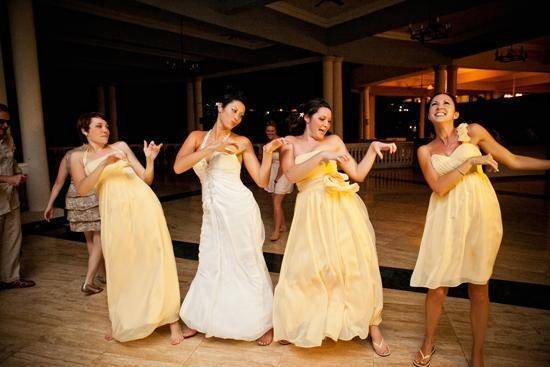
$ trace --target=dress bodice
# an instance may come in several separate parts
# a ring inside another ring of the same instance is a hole
[[[230,176],[238,178],[240,180],[241,163],[236,155],[222,152],[214,152],[208,162],[205,157],[193,166],[193,169],[203,184],[208,180],[216,176],[222,176],[226,177]],[[210,130],[204,138],[199,149],[203,149],[206,142],[211,132]],[[229,138],[229,134],[224,140],[225,141]]]
[[[137,176],[130,164],[127,160],[120,160],[112,164],[107,165],[103,170],[101,175],[98,181],[97,185],[98,189],[106,179],[116,178],[117,177],[125,179],[130,179],[137,178]],[[115,148],[113,148],[114,151],[102,157],[90,160],[87,159],[87,151],[84,151],[83,162],[86,175],[88,175],[92,172],[106,159],[111,155],[118,152],[124,154],[123,152]]]
[[[454,170],[469,158],[482,155],[478,147],[476,145],[469,143],[463,143],[454,150],[449,156],[442,154],[432,154],[431,159],[432,164],[435,169],[440,175],[444,175]],[[477,166],[478,172],[482,172],[481,167]]]
[[[462,142],[449,156],[442,154],[435,154],[431,155],[431,161],[434,168],[440,175],[444,175],[454,170],[468,159],[474,157],[483,155],[482,154],[478,147],[470,142],[470,138],[467,132],[467,123],[462,123],[456,129],[459,136],[458,140]],[[475,170],[481,173],[483,172],[481,166],[477,166]]]
[[[336,160],[331,160],[327,162],[320,162],[315,168],[311,170],[305,178],[296,183],[297,186],[300,192],[315,188],[324,188],[328,193],[343,192],[356,192],[360,189],[357,183],[352,184],[348,183],[349,177],[345,174],[338,172]],[[295,164],[301,164],[320,152],[318,149],[306,153],[300,154],[295,157]]]

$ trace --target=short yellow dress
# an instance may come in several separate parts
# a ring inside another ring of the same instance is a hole
[[[440,287],[454,287],[463,283],[486,284],[491,276],[503,233],[500,209],[496,194],[487,176],[483,172],[480,165],[470,171],[446,196],[439,196],[433,193],[430,200],[425,226],[418,257],[410,283],[411,286],[434,289]],[[435,154],[431,156],[432,165],[439,175],[444,175],[454,170],[469,158],[482,155],[478,147],[471,143],[467,131],[467,124],[462,124],[456,129],[462,143],[450,156]]]
[[[135,172],[127,161],[121,160],[104,168],[96,187],[101,218],[101,241],[106,270],[108,305],[113,337],[122,342],[144,338],[152,333],[157,327],[179,320],[180,291],[174,254],[171,239],[160,202],[152,190]],[[88,161],[84,152],[84,163],[86,174],[92,172],[106,156]]]
[[[356,184],[349,185],[346,175],[338,173],[335,160],[317,165],[306,178],[296,184],[299,190],[293,219],[286,247],[279,279],[274,296],[273,322],[275,340],[286,340],[300,347],[313,347],[321,345],[325,336],[335,340],[349,340],[357,336],[364,339],[369,335],[369,325],[378,325],[381,321],[381,314],[383,306],[383,294],[375,243],[375,235],[365,204],[356,193],[360,187]],[[296,157],[296,164],[302,163],[320,151],[316,150]]]

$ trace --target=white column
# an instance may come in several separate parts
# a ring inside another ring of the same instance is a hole
[[[343,100],[342,96],[343,92],[342,81],[342,65],[343,57],[336,57],[334,61],[333,68],[333,83],[334,87],[333,96],[333,131],[339,136],[343,139]]]
[[[195,119],[194,92],[194,86],[192,80],[188,80],[186,84],[187,88],[186,89],[186,101],[187,123],[187,133],[190,133],[196,129]]]
[[[323,59],[323,97],[326,102],[333,106],[333,96],[334,90],[333,83],[334,77],[333,79],[334,68],[333,64],[334,64],[335,57],[331,56],[325,56]]]
[[[105,89],[103,84],[101,84],[97,86],[97,112],[99,112],[105,115],[106,111],[105,105]]]
[[[419,111],[419,135],[418,133],[419,138],[425,138],[425,128],[426,108],[427,99],[426,97],[422,97],[420,102]]]
[[[3,60],[3,54],[2,49],[0,43],[0,103],[8,104],[7,99],[6,83],[4,71]]]
[[[194,94],[195,108],[194,112],[195,116],[195,121],[196,130],[202,130],[201,118],[203,117],[202,94],[202,77],[197,77],[194,81]]]
[[[118,127],[118,118],[116,98],[116,86],[111,83],[108,87],[108,102],[109,114],[110,136],[110,141],[115,142],[119,140]]]
[[[14,74],[19,111],[23,156],[28,166],[29,177],[27,183],[28,204],[31,211],[42,211],[46,206],[50,191],[46,144],[44,127],[36,40],[32,4],[32,0],[8,0],[9,22],[13,55]]]

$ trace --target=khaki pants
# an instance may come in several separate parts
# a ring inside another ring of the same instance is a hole
[[[20,215],[20,209],[18,208],[0,216],[0,238],[1,242],[0,251],[0,282],[11,282],[19,279],[20,275],[20,254],[22,237]]]

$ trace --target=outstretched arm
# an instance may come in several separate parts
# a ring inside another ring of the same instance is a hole
[[[383,151],[389,151],[392,155],[397,149],[395,143],[384,143],[376,141],[370,144],[366,154],[358,164],[349,153],[343,141],[338,137],[338,141],[339,151],[348,159],[342,159],[339,161],[342,168],[354,182],[363,182],[373,166],[377,156],[383,159]]]
[[[63,157],[59,165],[58,169],[58,173],[55,181],[52,187],[51,191],[46,208],[43,215],[44,219],[48,221],[53,217],[54,210],[53,207],[54,202],[63,186],[67,177],[69,173],[67,169],[67,162],[70,156],[67,152]]]
[[[510,169],[515,170],[546,170],[550,169],[550,160],[529,157],[514,154],[497,142],[485,128],[478,124],[470,124],[468,127],[470,136],[477,140],[477,144],[486,152],[492,155],[494,159]]]

